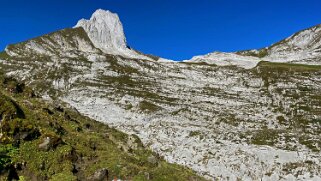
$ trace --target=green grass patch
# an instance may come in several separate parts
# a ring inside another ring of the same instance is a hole
[[[161,107],[158,106],[150,102],[146,101],[141,101],[138,106],[140,110],[147,113],[151,113],[161,110]]]
[[[250,133],[252,136],[251,143],[257,145],[266,145],[273,146],[278,142],[279,134],[283,132],[282,130],[266,129],[261,129],[263,130],[258,130],[251,133]]]
[[[11,57],[4,51],[2,52],[0,52],[0,59],[4,59],[5,60]]]
[[[284,71],[288,70],[297,72],[310,71],[321,71],[321,65],[309,65],[301,64],[283,63],[279,63],[269,62],[261,61],[257,66],[261,68],[265,68],[274,69],[276,71]]]

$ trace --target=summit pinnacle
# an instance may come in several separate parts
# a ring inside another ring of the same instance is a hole
[[[123,50],[127,49],[126,39],[124,33],[123,27],[121,22],[117,14],[107,11],[99,9],[94,12],[92,16],[89,20],[83,19],[80,20],[75,27],[83,27],[86,32],[87,32],[89,37],[95,46],[103,51],[107,53],[111,52],[118,50]]]

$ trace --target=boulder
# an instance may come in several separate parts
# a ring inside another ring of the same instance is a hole
[[[154,165],[156,165],[158,163],[158,159],[153,155],[152,155],[148,157],[147,160],[148,162]]]
[[[53,135],[49,136],[45,136],[43,139],[43,140],[38,146],[39,149],[45,151],[50,151],[48,150],[53,149],[56,148],[60,143],[61,145],[62,141],[60,137]]]
[[[88,180],[93,181],[107,181],[108,179],[108,170],[105,168],[101,169],[100,169],[95,172],[92,176],[88,177]]]
[[[52,142],[50,137],[45,137],[42,142],[42,143],[39,144],[38,148],[41,150],[45,151],[49,151],[51,143]]]

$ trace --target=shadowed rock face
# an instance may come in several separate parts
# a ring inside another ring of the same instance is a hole
[[[308,179],[307,174],[318,180],[321,172],[320,156],[321,114],[320,110],[321,78],[321,66],[304,65],[309,63],[302,59],[301,65],[282,63],[261,62],[262,58],[272,58],[268,51],[281,52],[273,49],[276,45],[269,49],[234,53],[215,53],[202,57],[196,62],[158,62],[132,56],[125,56],[118,54],[123,44],[107,38],[101,45],[96,45],[90,36],[91,30],[101,26],[117,26],[109,20],[104,21],[97,19],[102,17],[118,19],[112,13],[97,11],[90,20],[84,22],[85,30],[91,40],[87,39],[87,44],[93,43],[96,52],[82,51],[75,45],[76,55],[71,57],[66,54],[45,55],[38,58],[28,58],[33,51],[26,49],[18,50],[20,46],[11,46],[11,52],[18,52],[0,63],[6,73],[27,81],[36,87],[42,95],[63,100],[76,108],[83,114],[129,133],[136,133],[143,142],[169,161],[188,166],[209,178],[220,178],[224,180],[248,179],[253,180],[278,180],[282,177],[290,179],[297,178]],[[280,46],[285,46],[303,39],[311,39],[300,35],[301,38],[292,37]],[[112,50],[105,53],[103,45],[117,49],[118,53],[112,54]],[[302,50],[311,51],[305,43],[296,43],[296,46],[302,45]],[[106,29],[92,31],[94,37],[101,32],[108,33]],[[219,56],[220,66],[208,65],[216,62]],[[57,47],[55,51],[60,52],[61,47]],[[289,54],[290,59],[293,54]]]

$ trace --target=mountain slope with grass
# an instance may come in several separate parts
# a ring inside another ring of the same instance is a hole
[[[89,20],[82,20],[76,28],[62,30],[7,47],[5,52],[0,53],[0,69],[5,75],[26,83],[27,87],[32,87],[35,93],[44,100],[68,105],[79,112],[78,116],[87,116],[85,124],[93,122],[99,126],[93,130],[77,123],[60,121],[59,113],[54,107],[45,109],[57,116],[57,123],[47,127],[53,130],[57,124],[68,130],[89,131],[79,137],[77,132],[72,132],[74,144],[90,138],[94,141],[108,130],[120,130],[129,135],[137,135],[143,145],[168,162],[182,165],[196,171],[199,175],[212,180],[320,180],[321,170],[321,136],[321,98],[321,66],[301,59],[303,62],[291,61],[263,61],[272,55],[263,50],[232,53],[215,53],[195,58],[196,61],[186,61],[182,62],[164,61],[160,57],[147,56],[137,51],[133,54],[121,54],[123,48],[127,53],[133,51],[129,47],[124,48],[125,37],[113,39],[109,30],[115,26],[118,31],[117,35],[122,35],[120,25],[114,14],[99,11]],[[130,173],[140,179],[142,175],[152,180],[178,180],[168,176],[172,173],[154,171],[154,175],[145,170],[153,171],[154,167],[136,166],[131,167],[125,171],[118,171],[111,163],[117,162],[112,159],[102,167],[93,169],[85,167],[72,175],[87,178],[92,175],[95,169],[113,169],[111,173],[121,174],[123,179]],[[309,41],[310,46],[302,45],[302,51],[317,51],[318,43],[312,43],[319,39]],[[102,156],[110,147],[107,143],[93,145],[102,150],[98,155]],[[37,144],[47,149],[44,144],[51,141],[40,134]],[[131,160],[149,158],[143,154],[131,157],[116,155]],[[279,43],[284,47],[301,39],[294,36],[285,43]],[[89,140],[84,148],[80,145],[75,147],[81,152],[91,146]],[[59,145],[65,143],[66,138],[61,135],[56,139]],[[292,49],[289,53],[283,52],[291,57],[295,52],[300,54],[301,50]],[[10,145],[7,149],[10,154],[17,152]],[[181,171],[187,174],[181,178],[189,180],[189,171]],[[313,32],[319,32],[313,29],[308,34],[315,37]],[[129,152],[131,147],[126,146],[122,149]],[[16,110],[8,105],[8,112]],[[131,142],[126,135],[124,142]],[[117,136],[107,137],[112,141]],[[95,165],[95,159],[88,165]],[[316,57],[313,62],[321,61]],[[192,176],[191,180],[200,179]],[[165,176],[159,179],[158,174]],[[96,28],[104,28],[101,32]],[[176,169],[165,166],[171,170]],[[146,168],[143,172],[142,167]]]
[[[0,74],[0,121],[0,180],[106,180],[110,180],[115,177],[124,179],[143,180],[204,180],[197,176],[190,170],[181,166],[167,163],[158,155],[144,147],[139,138],[135,135],[128,135],[79,114],[77,111],[65,104],[53,101],[47,102],[35,96],[32,90],[24,85],[19,83],[13,79],[5,78]]]

